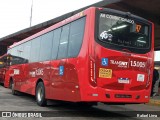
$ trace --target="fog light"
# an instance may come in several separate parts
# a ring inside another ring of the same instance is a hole
[[[140,95],[138,95],[137,94],[136,99],[139,99],[140,97]]]
[[[110,98],[110,95],[108,94],[105,95],[107,96],[105,97]]]

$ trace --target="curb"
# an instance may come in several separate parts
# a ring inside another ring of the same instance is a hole
[[[148,104],[152,105],[156,105],[160,106],[160,100],[154,99],[150,99],[149,103]]]

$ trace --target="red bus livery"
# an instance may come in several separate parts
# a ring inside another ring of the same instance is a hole
[[[8,56],[9,55],[5,54],[4,55],[0,57],[0,83],[4,85],[5,87],[9,87],[9,78],[8,80],[8,84],[6,84],[6,80],[8,76],[9,77],[8,71],[9,67],[9,63],[8,59],[9,61]]]
[[[43,106],[45,105],[47,99],[68,101],[73,102],[79,102],[94,103],[98,102],[107,103],[147,103],[149,100],[151,85],[153,65],[154,39],[154,27],[152,23],[140,17],[128,13],[110,9],[91,7],[75,15],[52,26],[11,46],[8,50],[8,54],[12,56],[10,62],[10,83],[12,87],[12,93],[15,94],[19,91],[30,94],[35,95],[38,105]]]
[[[0,58],[0,83],[3,84],[4,84],[5,74],[5,70],[6,72],[5,67],[3,56],[1,57]]]

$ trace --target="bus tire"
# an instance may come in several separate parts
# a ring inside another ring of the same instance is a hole
[[[12,84],[13,80],[11,79],[10,78],[9,85],[9,89],[12,89]]]
[[[14,88],[14,83],[12,79],[10,83],[11,84],[10,88],[11,87],[12,94],[14,95],[18,95],[18,93]]]
[[[38,105],[44,107],[42,106],[46,106],[47,102],[45,98],[45,88],[43,82],[39,82],[37,86],[36,87],[36,101]]]

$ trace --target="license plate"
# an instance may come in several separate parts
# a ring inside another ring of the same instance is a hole
[[[130,82],[128,78],[119,78],[118,80],[118,84],[119,83],[129,84]]]

